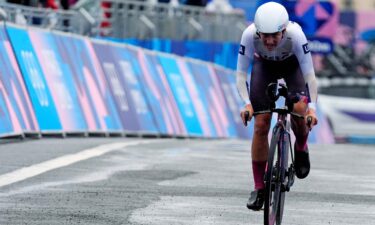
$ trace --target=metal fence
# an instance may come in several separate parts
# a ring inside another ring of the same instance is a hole
[[[160,3],[153,4],[149,2],[141,1],[117,0],[97,0],[99,1],[86,0],[79,4],[76,8],[67,11],[30,7],[7,3],[0,0],[0,7],[3,11],[3,16],[5,20],[18,24],[41,27],[92,36],[104,36],[118,38],[131,38],[142,39],[161,38],[181,40],[231,41],[238,42],[244,29],[246,28],[246,20],[243,11],[234,11],[230,13],[210,12],[206,11],[204,7],[197,7],[181,5],[175,6],[170,4]],[[102,1],[110,3],[110,7],[102,7]]]
[[[77,11],[56,11],[49,9],[39,8],[33,7],[29,7],[16,4],[11,4],[4,2],[0,2],[0,7],[2,10],[0,14],[3,20],[22,25],[42,27],[43,28],[58,30],[70,32],[78,32],[75,26],[73,26],[75,18],[77,17]]]
[[[123,38],[129,38],[134,37],[139,39],[158,38],[164,38],[178,40],[186,40],[193,39],[213,41],[239,41],[242,33],[246,26],[245,14],[241,11],[236,11],[229,13],[213,13],[207,12],[203,7],[181,6],[173,6],[169,4],[151,4],[146,2],[134,1],[111,0],[111,7],[104,10],[104,15],[109,15],[108,19],[103,17],[103,21],[107,20],[110,25],[108,29],[101,27],[101,32],[114,37]]]

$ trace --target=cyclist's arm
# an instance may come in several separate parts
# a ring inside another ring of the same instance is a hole
[[[245,104],[250,104],[249,93],[249,85],[247,81],[247,75],[250,64],[253,58],[253,35],[252,33],[256,26],[252,25],[251,25],[243,32],[240,45],[238,56],[237,66],[236,81],[237,88],[240,95]]]
[[[309,99],[308,108],[315,110],[316,106],[318,90],[317,87],[317,83],[313,66],[312,56],[308,47],[308,43],[305,35],[299,25],[295,23],[296,28],[294,32],[293,50],[299,62],[302,73],[304,77],[308,93],[307,92]]]

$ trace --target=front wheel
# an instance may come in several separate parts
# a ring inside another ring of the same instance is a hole
[[[276,127],[273,131],[273,133],[268,154],[268,158],[265,178],[266,186],[265,194],[264,217],[264,225],[275,225],[278,215],[280,203],[280,199],[282,191],[282,186],[280,178],[281,168],[280,170],[281,163],[279,160],[280,146],[278,144],[280,137],[280,128]]]
[[[278,204],[279,204],[276,219],[276,225],[281,225],[283,217],[285,199],[285,195],[286,191],[289,191],[289,179],[287,176],[286,171],[290,171],[287,173],[292,173],[292,172],[288,167],[288,156],[290,145],[290,141],[289,143],[290,138],[289,133],[286,132],[282,132],[281,136],[283,139],[279,145],[282,149],[281,153],[282,153],[279,158],[280,171],[279,178],[280,182],[282,185],[280,196]]]

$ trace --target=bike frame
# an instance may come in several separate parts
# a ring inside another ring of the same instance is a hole
[[[296,103],[289,98],[286,86],[281,86],[279,90],[279,94],[276,94],[275,85],[266,91],[269,93],[270,99],[274,102],[281,96],[286,97],[285,106],[281,108],[276,108],[274,103],[270,111],[257,112],[260,113],[277,113],[277,121],[272,131],[272,137],[268,154],[267,167],[265,177],[266,188],[265,195],[264,218],[264,224],[267,225],[275,225],[273,224],[281,225],[283,214],[285,196],[285,192],[289,191],[294,182],[294,157],[292,149],[290,131],[291,126],[289,114],[301,118],[304,117],[293,112],[293,104]],[[288,167],[289,155],[289,149],[290,151],[292,164]]]

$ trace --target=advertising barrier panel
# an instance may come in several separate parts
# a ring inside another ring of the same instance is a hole
[[[13,133],[32,132],[38,132],[39,128],[31,102],[25,85],[9,40],[4,26],[2,24],[0,27],[0,80],[0,105],[1,109],[0,120],[0,135],[4,135]]]
[[[63,59],[61,54],[58,49],[61,46],[58,46],[52,33],[36,29],[29,29],[28,31],[31,42],[35,50],[36,55],[40,65],[52,97],[55,104],[62,127],[62,131],[65,132],[87,131],[88,125],[79,101],[78,94],[78,90],[75,84],[73,75],[68,65]]]
[[[218,119],[214,108],[209,108],[212,104],[210,99],[206,92],[210,90],[209,86],[205,87],[203,82],[208,76],[204,74],[202,70],[197,69],[193,70],[186,62],[180,58],[176,59],[176,60],[184,82],[186,86],[195,109],[197,113],[197,117],[200,123],[204,136],[213,137],[219,136],[223,137],[224,133],[219,123],[216,119]],[[202,78],[197,80],[197,76]]]
[[[176,59],[169,55],[158,55],[159,62],[161,64],[168,81],[170,85],[171,89],[179,107],[185,126],[189,135],[196,136],[200,136],[204,135],[196,110],[194,106],[193,100],[186,85],[196,85],[194,84],[187,84],[183,79],[181,74],[185,71],[180,71],[179,67],[176,61]]]
[[[121,71],[121,69],[117,63],[115,63],[115,58],[113,54],[111,49],[112,47],[108,45],[108,42],[94,41],[93,44],[93,48],[103,71],[110,90],[111,94],[115,100],[115,106],[119,116],[123,128],[125,132],[129,132],[136,133],[141,130],[139,122],[137,118],[137,113],[135,107],[132,103],[131,97],[128,94],[124,87],[126,87],[125,78]]]
[[[154,116],[155,122],[158,128],[160,133],[164,134],[173,135],[183,135],[182,130],[179,125],[181,121],[178,117],[179,112],[177,107],[174,99],[171,99],[171,96],[163,85],[162,79],[160,77],[164,75],[158,73],[157,68],[161,66],[156,64],[156,60],[149,54],[144,53],[144,51],[138,50],[137,53],[137,60],[139,64],[139,78],[143,85],[145,94],[147,97],[151,111]]]
[[[109,47],[113,56],[115,67],[118,68],[119,75],[122,82],[122,87],[124,92],[128,98],[127,99],[133,110],[135,115],[134,119],[138,121],[139,131],[143,133],[160,133],[156,125],[156,121],[150,108],[150,103],[147,98],[145,92],[145,87],[141,81],[140,76],[141,70],[137,58],[137,50],[126,47],[123,45],[112,44]]]
[[[247,127],[244,126],[241,119],[239,114],[244,104],[238,93],[236,85],[236,78],[233,72],[229,70],[225,70],[221,68],[215,67],[214,69],[216,76],[225,96],[225,100],[228,106],[227,110],[229,110],[232,115],[231,116],[233,123],[237,132],[237,137],[244,138],[251,138],[252,136],[254,123],[253,120],[249,123]]]
[[[204,107],[207,111],[209,118],[208,123],[213,129],[218,137],[232,137],[236,136],[236,132],[230,111],[227,111],[228,107],[226,101],[225,101],[223,92],[215,77],[216,75],[210,65],[201,62],[193,61],[188,61],[187,64],[194,80],[199,91],[196,97],[202,99]]]
[[[58,51],[61,57],[62,63],[65,64],[72,75],[72,79],[77,90],[77,97],[87,124],[89,131],[118,131],[122,129],[117,112],[111,106],[111,102],[113,105],[113,99],[107,95],[108,89],[104,76],[100,69],[96,70],[95,69],[94,63],[98,61],[92,58],[97,57],[89,50],[92,49],[91,44],[88,39],[73,37],[61,34],[55,34],[54,36]]]
[[[154,53],[142,51],[138,51],[138,60],[140,64],[142,72],[142,81],[145,86],[147,96],[150,102],[150,106],[152,109],[158,125],[160,132],[174,135],[183,136],[187,134],[186,128],[184,123],[179,109],[177,103],[162,67],[159,62],[158,57]]]
[[[31,100],[38,123],[41,131],[62,131],[62,125],[59,118],[56,107],[55,102],[52,97],[50,90],[48,86],[34,49],[31,42],[28,34],[26,30],[18,27],[7,25],[6,29],[14,51],[20,69]]]

